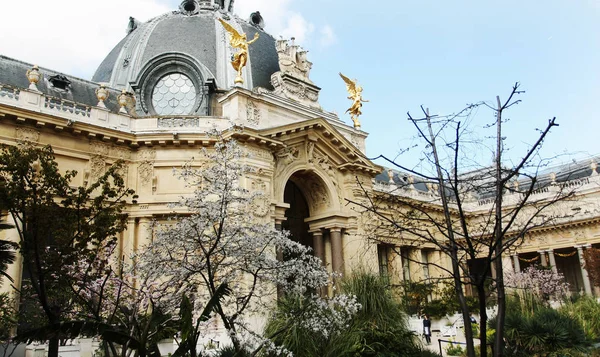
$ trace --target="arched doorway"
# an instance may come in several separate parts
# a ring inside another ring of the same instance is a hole
[[[282,228],[289,231],[293,240],[302,244],[305,246],[313,248],[312,243],[312,238],[309,232],[309,226],[305,221],[310,215],[307,201],[300,189],[293,181],[289,180],[285,186],[284,197],[284,202],[290,205],[290,206],[285,213],[286,220],[282,222]]]

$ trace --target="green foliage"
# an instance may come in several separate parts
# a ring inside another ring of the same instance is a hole
[[[288,298],[278,308],[277,318],[268,322],[265,336],[274,336],[272,340],[275,344],[283,346],[299,357],[324,356],[387,356],[392,357],[411,356],[419,356],[422,352],[413,333],[407,327],[407,320],[401,304],[395,300],[385,280],[378,276],[359,271],[345,278],[341,284],[341,291],[346,294],[356,296],[357,300],[362,306],[361,310],[355,315],[347,328],[340,332],[326,337],[305,327],[299,320],[297,316],[287,313],[291,310],[297,311],[302,309],[306,299],[300,298]],[[432,356],[426,352],[423,356]]]
[[[463,348],[459,345],[455,345],[451,343],[450,343],[446,349],[446,352],[448,356],[459,356],[464,352]]]
[[[332,332],[327,336],[308,327],[305,320],[312,310],[314,301],[303,296],[289,295],[278,301],[277,310],[271,317],[267,324],[264,334],[266,337],[270,338],[272,342],[279,346],[283,346],[290,351],[297,357],[326,356],[347,355],[351,350],[354,344],[358,342],[358,335],[353,338],[349,335],[342,337]]]
[[[8,266],[14,262],[16,257],[15,251],[18,247],[18,244],[5,240],[0,240],[0,286],[2,285],[1,282],[2,277],[7,278],[10,282],[14,282],[13,281],[12,277],[7,274]],[[0,231],[6,230],[14,228],[13,226],[3,221],[0,221]],[[2,205],[2,201],[0,201],[0,212],[4,211],[5,207]]]
[[[84,187],[75,187],[71,184],[77,173],[70,170],[60,171],[51,146],[40,148],[25,145],[20,147],[4,146],[0,147],[0,203],[15,219],[19,237],[18,248],[23,260],[24,272],[22,296],[25,308],[30,307],[34,314],[41,313],[39,317],[27,321],[26,328],[40,328],[44,324],[51,326],[80,317],[96,316],[102,297],[89,289],[109,271],[108,252],[115,247],[118,235],[125,227],[123,211],[126,199],[133,195],[133,191],[126,188],[121,172],[120,162],[107,169],[97,180]],[[50,355],[56,355],[58,348],[58,339],[68,337],[55,335],[51,342]],[[38,331],[53,331],[50,329],[39,329]],[[26,312],[20,316],[28,316]]]
[[[226,283],[222,283],[216,290],[216,292],[207,303],[197,320],[194,322],[193,318],[194,308],[188,297],[184,295],[183,296],[180,306],[179,318],[179,324],[181,335],[181,340],[177,349],[172,356],[175,357],[197,357],[196,347],[202,332],[200,324],[203,322],[208,321],[212,312],[216,309],[218,301],[231,294],[231,292]]]
[[[378,276],[361,271],[359,271],[344,280],[342,284],[342,292],[355,295],[362,308],[354,318],[352,326],[353,333],[357,333],[359,337],[359,343],[354,347],[355,354],[363,356],[413,356],[419,353],[419,349],[416,343],[414,334],[407,327],[407,319],[401,304],[394,299],[385,280]]]
[[[219,350],[215,356],[216,357],[249,357],[252,355],[245,350],[243,350],[236,352],[235,346],[226,346]]]
[[[454,284],[450,282],[443,284],[441,288],[437,285],[432,283],[412,282],[405,282],[403,286],[402,302],[405,310],[408,314],[414,315],[427,314],[434,318],[441,318],[447,315],[450,315],[460,311],[459,301],[455,291]],[[472,311],[478,311],[479,307],[477,297],[466,297],[468,308]],[[427,301],[429,295],[439,296],[439,299],[435,299]]]
[[[561,312],[577,320],[581,325],[588,339],[597,341],[600,340],[600,314],[600,303],[595,298],[585,295],[587,296],[582,296],[572,302],[566,302],[560,309]]]
[[[158,342],[163,339],[172,337],[176,332],[175,325],[171,316],[158,309],[154,309],[151,313],[139,315],[123,306],[122,317],[130,319],[126,323],[112,324],[91,320],[65,321],[57,323],[49,323],[40,327],[21,332],[15,337],[15,341],[26,343],[56,338],[61,339],[65,336],[98,336],[113,349],[118,344],[124,351],[135,350],[138,357],[152,356],[160,357]],[[112,354],[117,354],[115,349]]]
[[[558,311],[541,303],[531,304],[530,300],[524,304],[517,298],[512,298],[508,301],[505,325],[506,351],[507,356],[575,356],[584,355],[589,344],[586,338],[581,324],[574,318]],[[490,326],[495,326],[495,318],[490,320]]]
[[[410,315],[418,315],[422,314],[427,303],[427,299],[435,290],[435,285],[432,283],[406,281],[402,283],[402,302],[404,306],[404,310]]]
[[[4,342],[11,337],[10,333],[12,329],[16,326],[16,312],[14,308],[15,304],[14,300],[6,293],[2,293],[0,296],[0,343]]]

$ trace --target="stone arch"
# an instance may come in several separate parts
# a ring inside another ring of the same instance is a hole
[[[300,163],[295,165],[291,165],[283,170],[279,175],[279,179],[276,178],[274,187],[275,189],[275,198],[280,202],[284,202],[284,193],[286,184],[291,180],[297,185],[307,201],[310,214],[312,217],[327,213],[341,210],[337,189],[329,175],[319,168],[304,163]]]

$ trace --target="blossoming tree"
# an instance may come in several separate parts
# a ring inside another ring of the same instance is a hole
[[[87,299],[89,292],[98,281],[102,281],[109,268],[109,263],[104,252],[109,251],[116,245],[118,233],[124,229],[123,214],[126,199],[133,195],[133,191],[125,187],[118,162],[96,181],[85,187],[72,187],[72,181],[77,173],[70,170],[63,173],[59,170],[52,147],[37,148],[25,145],[20,147],[4,146],[0,149],[0,201],[12,217],[19,237],[18,246],[23,262],[24,272],[20,294],[22,310],[20,314],[21,322],[29,322],[20,329],[36,329],[42,333],[35,338],[49,341],[49,357],[57,357],[59,340],[72,337],[64,335],[59,327],[61,323],[77,318],[84,318],[92,314],[102,299]]]
[[[180,214],[155,226],[153,242],[138,257],[139,267],[164,285],[195,297],[197,301],[206,301],[216,293],[220,285],[226,282],[232,293],[215,303],[216,314],[229,334],[237,352],[252,346],[255,351],[269,344],[251,326],[250,320],[272,307],[279,293],[311,295],[313,299],[319,299],[318,290],[328,284],[329,276],[319,260],[311,254],[310,249],[292,240],[287,232],[277,230],[272,222],[259,218],[254,214],[256,202],[265,197],[265,192],[251,192],[242,186],[244,181],[253,170],[247,163],[247,156],[242,147],[232,140],[224,140],[221,133],[213,133],[219,138],[213,149],[202,151],[202,158],[197,161],[192,160],[176,172],[194,192],[189,196],[182,198],[176,207],[181,209]]]

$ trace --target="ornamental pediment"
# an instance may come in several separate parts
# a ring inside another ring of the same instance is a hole
[[[381,167],[374,164],[364,156],[359,148],[352,143],[330,124],[321,118],[259,131],[259,135],[284,143],[284,148],[278,150],[275,154],[278,168],[289,165],[297,161],[302,162],[306,165],[319,167],[330,175],[334,170],[347,171],[361,171],[371,174],[376,174],[382,171]]]

